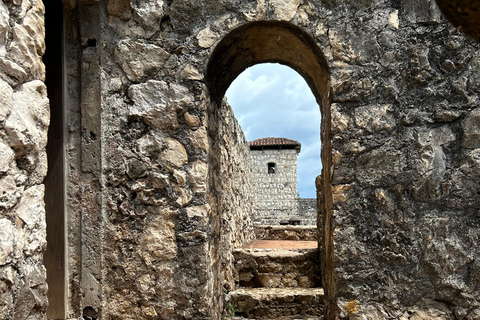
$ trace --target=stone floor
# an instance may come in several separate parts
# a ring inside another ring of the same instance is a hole
[[[286,250],[305,249],[315,249],[318,245],[317,241],[307,241],[285,240],[256,240],[254,243],[242,246],[241,248],[248,249],[282,249]]]

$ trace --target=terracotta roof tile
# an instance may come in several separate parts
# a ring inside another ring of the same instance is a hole
[[[289,147],[293,149],[297,149],[299,153],[299,151],[301,147],[301,144],[297,141],[290,139],[278,137],[269,137],[265,138],[260,138],[249,142],[249,146],[252,147]]]

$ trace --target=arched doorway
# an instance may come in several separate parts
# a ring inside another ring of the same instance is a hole
[[[327,297],[326,306],[326,315],[329,320],[334,313],[334,295],[333,262],[332,215],[331,207],[332,203],[330,184],[331,163],[330,112],[330,72],[324,55],[313,39],[305,32],[298,27],[286,22],[274,21],[263,21],[249,23],[237,28],[225,36],[215,48],[209,60],[206,71],[205,81],[210,93],[211,102],[215,108],[221,107],[222,100],[228,87],[239,74],[247,68],[256,64],[271,62],[283,64],[290,67],[303,76],[311,89],[319,105],[322,119],[321,132],[321,139],[322,143],[321,158],[323,166],[321,178],[317,178],[317,198],[320,217],[319,226],[320,231],[319,246],[321,253],[323,283]]]

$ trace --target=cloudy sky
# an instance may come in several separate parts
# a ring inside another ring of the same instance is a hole
[[[299,141],[302,145],[301,151],[298,158],[298,190],[302,198],[315,198],[315,192],[314,180],[321,172],[320,149],[320,114],[319,107],[310,89],[305,81],[297,72],[290,68],[279,64],[259,64],[245,70],[231,85],[226,94],[228,101],[233,108],[235,114],[245,134],[248,141],[265,137],[283,137]]]

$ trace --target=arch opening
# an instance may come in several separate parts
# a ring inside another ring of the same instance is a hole
[[[217,45],[213,51],[208,63],[205,75],[205,82],[210,94],[212,114],[216,114],[214,108],[221,108],[224,96],[231,83],[247,68],[260,63],[279,63],[287,66],[298,72],[306,81],[320,107],[321,119],[321,149],[322,173],[316,180],[318,210],[319,218],[317,223],[320,235],[318,241],[321,256],[322,282],[326,296],[326,307],[325,314],[327,319],[332,319],[336,312],[334,270],[334,264],[332,214],[332,199],[330,181],[332,159],[330,129],[331,125],[330,104],[330,73],[327,62],[323,53],[310,35],[298,27],[286,22],[274,21],[262,21],[245,24],[228,33]]]

